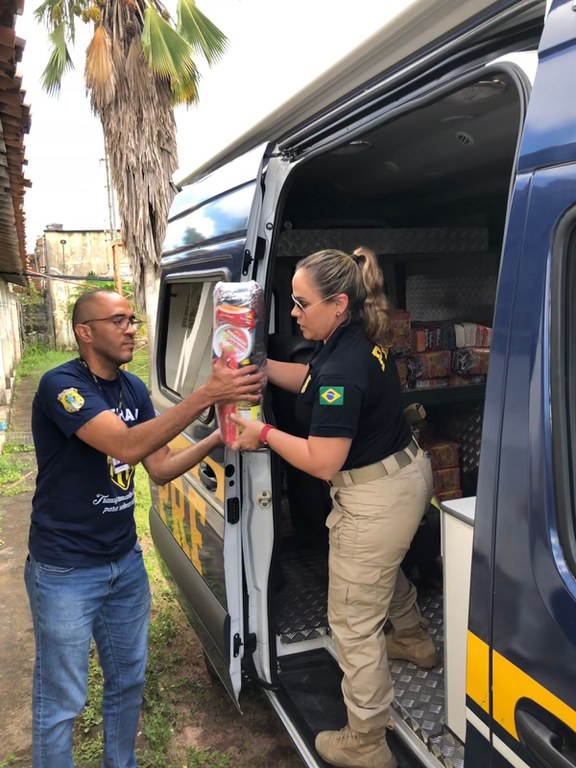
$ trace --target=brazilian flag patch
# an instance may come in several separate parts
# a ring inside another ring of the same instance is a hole
[[[344,387],[320,387],[319,400],[320,405],[336,405],[340,406],[344,404]]]

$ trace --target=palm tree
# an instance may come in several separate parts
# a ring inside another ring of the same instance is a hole
[[[145,309],[144,277],[147,270],[157,274],[169,208],[173,198],[172,175],[178,167],[174,105],[197,103],[199,75],[194,60],[199,53],[211,64],[218,60],[226,48],[226,37],[196,6],[194,0],[177,0],[176,21],[159,0],[46,0],[35,12],[37,20],[45,22],[50,32],[51,54],[43,76],[43,87],[50,93],[58,93],[63,73],[73,65],[69,48],[74,44],[75,26],[79,21],[94,25],[94,34],[87,49],[84,74],[92,109],[101,120],[113,184],[116,189],[125,250],[131,256],[136,303]]]

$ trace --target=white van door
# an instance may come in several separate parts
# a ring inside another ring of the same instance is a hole
[[[216,172],[202,181],[184,187],[174,201],[167,233],[159,302],[156,348],[156,369],[153,374],[152,395],[156,409],[162,412],[204,383],[209,376],[212,363],[213,291],[217,283],[248,279],[255,258],[257,223],[261,208],[261,186],[258,182],[262,163],[263,148],[236,161],[236,175],[229,166],[225,175]],[[207,665],[211,673],[218,676],[237,705],[242,681],[242,660],[246,650],[246,595],[242,548],[242,497],[241,460],[238,453],[221,446],[189,472],[162,488],[153,488],[153,501],[150,518],[152,536],[169,574],[176,584],[183,607],[204,648]],[[218,427],[215,409],[211,408],[201,414],[171,445],[182,447],[199,440]]]

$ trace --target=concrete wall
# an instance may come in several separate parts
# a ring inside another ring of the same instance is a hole
[[[16,293],[14,293],[6,282],[0,279],[0,406],[5,405],[9,402],[15,366],[20,359],[22,352],[22,328],[20,304]]]
[[[48,281],[49,299],[53,321],[56,347],[60,349],[75,349],[75,343],[71,326],[71,308],[80,287],[85,285],[85,279],[96,280],[104,285],[106,281],[129,280],[131,272],[129,263],[121,244],[114,245],[109,232],[97,231],[45,230],[43,241],[43,270],[52,277]]]

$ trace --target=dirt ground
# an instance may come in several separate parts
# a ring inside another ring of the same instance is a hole
[[[212,681],[205,666],[201,647],[179,607],[174,613],[175,632],[165,652],[173,665],[162,678],[162,694],[175,714],[166,765],[186,767],[187,749],[194,748],[217,754],[215,758],[200,758],[192,764],[208,768],[230,768],[240,766],[255,768],[301,768],[302,764],[275,716],[269,708],[261,692],[249,689],[241,699],[244,715],[238,712],[222,687]],[[34,652],[33,636],[23,574],[35,466],[33,454],[18,454],[18,460],[26,469],[20,483],[9,491],[15,495],[0,496],[0,768],[31,768],[31,682]],[[24,384],[14,399],[10,418],[11,428],[24,434],[29,428],[31,398],[36,386],[32,381],[27,389]],[[151,546],[151,542],[144,540],[144,548]],[[90,768],[79,763],[77,768]]]

